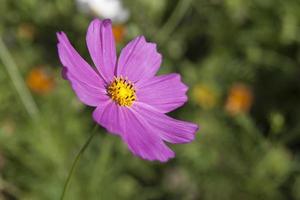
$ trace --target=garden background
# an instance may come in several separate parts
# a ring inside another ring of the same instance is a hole
[[[91,118],[92,109],[79,102],[67,81],[61,78],[61,68],[56,49],[56,31],[65,31],[74,45],[85,58],[89,58],[85,43],[86,30],[90,21],[96,17],[113,19],[118,50],[137,35],[145,35],[148,41],[155,42],[163,56],[163,63],[159,74],[178,72],[189,87],[189,102],[169,115],[184,120],[193,121],[201,126],[193,143],[182,145],[170,145],[176,151],[176,158],[166,163],[145,161],[132,155],[118,137],[108,134],[101,126],[77,167],[67,191],[66,199],[143,200],[253,200],[267,200],[300,200],[300,0],[137,0],[101,0],[91,3],[87,0],[0,0],[0,199],[49,200],[58,199],[73,161],[80,148],[89,136],[95,124]]]

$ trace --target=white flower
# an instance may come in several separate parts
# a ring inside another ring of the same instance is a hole
[[[86,13],[90,13],[91,12],[102,18],[109,18],[113,21],[116,22],[124,22],[128,19],[129,15],[129,11],[123,7],[122,0],[76,0],[78,6],[80,10]]]

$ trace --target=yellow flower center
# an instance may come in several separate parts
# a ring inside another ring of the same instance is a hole
[[[130,107],[136,99],[136,91],[135,91],[133,83],[122,77],[116,77],[112,83],[108,86],[107,90],[108,94],[111,98],[113,100],[121,106],[126,106]]]

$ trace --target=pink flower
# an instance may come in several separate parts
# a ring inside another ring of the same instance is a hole
[[[89,106],[96,107],[93,113],[93,119],[99,124],[106,128],[109,132],[120,136],[127,145],[131,152],[136,155],[148,160],[157,160],[164,162],[176,155],[165,143],[186,143],[192,141],[198,128],[196,124],[174,119],[165,114],[183,105],[187,100],[186,92],[188,87],[180,81],[180,74],[155,75],[159,68],[163,57],[156,51],[156,44],[147,42],[143,36],[137,37],[126,45],[122,50],[118,60],[116,53],[115,42],[113,37],[111,21],[108,19],[103,20],[95,19],[90,23],[87,33],[86,39],[88,50],[96,67],[96,71],[80,56],[70,43],[64,32],[57,33],[58,41],[58,50],[60,59],[63,66],[63,77],[69,80],[73,89],[80,100],[85,104]]]

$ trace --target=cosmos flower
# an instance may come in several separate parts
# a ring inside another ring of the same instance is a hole
[[[176,155],[165,143],[186,143],[192,141],[199,126],[192,123],[178,120],[169,117],[166,113],[171,111],[183,105],[187,100],[186,92],[188,88],[181,81],[179,74],[155,75],[159,68],[163,57],[156,51],[156,44],[147,42],[143,36],[137,37],[126,45],[122,50],[117,61],[115,42],[113,38],[111,21],[108,19],[101,21],[96,19],[91,22],[87,31],[86,41],[89,52],[96,67],[95,71],[77,52],[73,47],[64,32],[57,33],[58,41],[58,50],[60,59],[63,65],[63,77],[68,80],[79,99],[85,104],[96,108],[93,112],[93,118],[96,122],[104,127],[111,133],[120,136],[133,154],[148,160],[158,160],[164,162]]]
[[[124,8],[122,0],[76,0],[79,10],[86,13],[92,13],[100,17],[106,18],[110,18],[113,22],[123,23],[127,21],[129,17],[129,11],[125,8]]]

